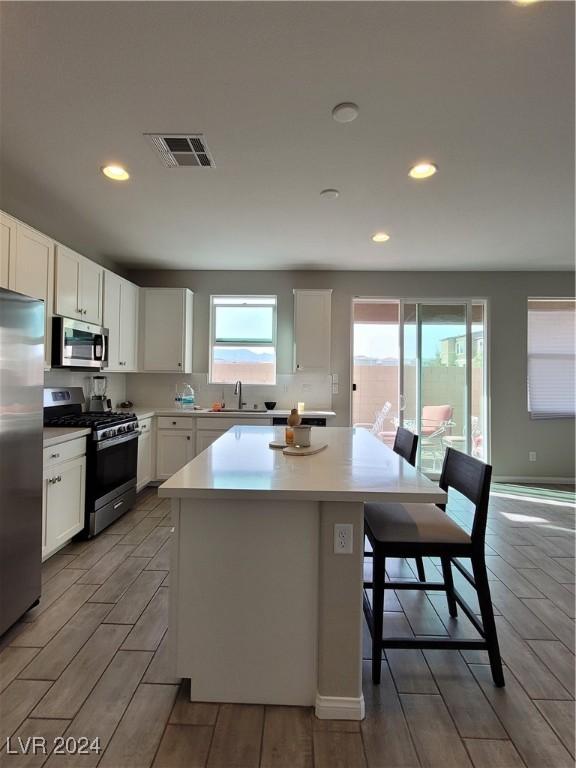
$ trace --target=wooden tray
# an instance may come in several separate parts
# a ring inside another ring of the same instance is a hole
[[[295,446],[288,446],[283,449],[283,453],[286,455],[301,456],[313,455],[320,452],[327,447],[327,444],[312,444],[311,446],[305,447],[300,448]]]

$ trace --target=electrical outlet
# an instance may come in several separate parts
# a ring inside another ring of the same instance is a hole
[[[531,462],[536,462],[537,458],[537,455],[535,451],[530,451],[528,455],[530,463]]]
[[[338,394],[339,392],[339,385],[336,383],[332,385],[332,394]]]
[[[353,554],[353,524],[334,524],[334,554]]]

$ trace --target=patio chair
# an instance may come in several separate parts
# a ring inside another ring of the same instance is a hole
[[[376,413],[374,422],[370,423],[355,423],[353,427],[360,427],[368,429],[372,434],[380,439],[386,434],[385,429],[384,429],[386,420],[392,406],[391,402],[386,401],[380,411]]]

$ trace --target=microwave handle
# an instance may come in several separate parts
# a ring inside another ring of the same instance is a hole
[[[106,359],[106,334],[101,334],[94,337],[93,346],[94,360],[102,362]],[[99,339],[100,341],[101,353],[98,357],[97,350],[99,343]]]

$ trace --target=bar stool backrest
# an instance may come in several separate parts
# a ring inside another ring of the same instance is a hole
[[[474,517],[471,534],[472,544],[484,551],[485,532],[487,520],[492,467],[476,458],[467,455],[453,448],[447,448],[439,484],[440,488],[447,492],[450,487],[458,491],[474,504]],[[444,509],[446,505],[437,505]]]
[[[418,436],[414,434],[410,431],[402,427],[398,427],[395,437],[393,449],[394,451],[401,456],[413,466],[415,466],[418,441]]]

